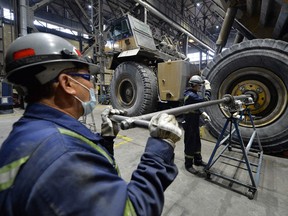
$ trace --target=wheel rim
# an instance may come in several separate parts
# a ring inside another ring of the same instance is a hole
[[[130,80],[128,79],[123,79],[119,85],[118,90],[118,94],[117,92],[118,98],[118,99],[120,102],[122,104],[126,106],[132,106],[135,98],[135,94],[136,90],[134,86]]]
[[[230,74],[221,85],[219,89],[219,98],[222,98],[226,94],[230,94],[234,96],[244,94],[251,94],[254,101],[254,105],[250,105],[249,108],[253,116],[255,116],[254,121],[255,126],[262,127],[270,124],[276,121],[283,113],[287,104],[287,91],[285,86],[282,80],[274,73],[266,69],[260,68],[251,67],[238,70]],[[252,126],[249,118],[245,116],[245,120],[240,123],[241,126],[248,127]],[[225,116],[229,115],[225,109],[221,105],[220,108],[222,112],[223,112]]]

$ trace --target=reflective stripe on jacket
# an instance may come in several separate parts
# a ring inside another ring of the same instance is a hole
[[[117,167],[112,156],[100,145],[106,142],[98,133],[94,134],[81,123],[73,118],[53,108],[40,104],[34,104],[28,106],[22,118],[13,125],[13,129],[9,136],[2,145],[0,152],[0,181],[1,188],[0,195],[0,213],[7,216],[26,215],[32,216],[45,215],[132,215],[161,215],[164,203],[164,191],[176,177],[177,169],[174,163],[174,152],[172,147],[164,141],[152,138],[148,139],[145,150],[137,169],[132,173],[132,177],[129,183],[120,178]]]
[[[24,165],[26,161],[30,158],[30,156],[26,156],[26,157],[21,158],[1,168],[0,169],[0,192],[5,190],[12,186],[20,168],[20,167]],[[117,172],[120,177],[120,172],[118,167],[114,160],[100,147],[96,145],[92,142],[84,137],[67,129],[59,128],[59,130],[61,134],[65,134],[76,138],[81,140],[90,146],[95,149],[105,157],[106,157],[109,162],[113,165]],[[132,216],[136,215],[136,213],[132,204],[129,198],[127,198],[124,213],[125,216]]]

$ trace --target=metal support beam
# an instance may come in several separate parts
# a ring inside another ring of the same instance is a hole
[[[4,31],[3,26],[2,19],[0,19],[0,80],[3,76],[4,78],[4,71],[2,70],[4,65],[4,52],[5,54],[4,46],[5,48],[4,43]]]
[[[236,19],[233,25],[233,27],[242,33],[244,37],[248,39],[249,40],[255,39],[256,38],[253,33],[242,24]],[[211,0],[215,6],[213,9],[214,9],[216,14],[218,14],[221,18],[225,17],[225,11],[226,10],[222,9],[227,7],[221,7],[222,4],[223,6],[222,0],[221,1],[221,3],[219,3],[219,0]],[[223,1],[224,3],[224,0]]]
[[[258,3],[258,1],[252,0],[246,0],[246,5],[247,11],[250,16],[254,14],[256,10],[257,7],[256,7]]]
[[[64,0],[72,11],[74,15],[75,15],[79,22],[80,22],[87,33],[91,33],[91,29],[88,29],[81,19],[79,13],[79,12],[73,5],[70,0]]]
[[[272,6],[273,0],[262,0],[261,5],[260,23],[262,26],[266,26],[269,16],[270,13],[272,9]]]
[[[144,23],[147,24],[147,8],[144,7]]]
[[[43,0],[41,1],[38,3],[37,3],[30,8],[34,11],[35,11],[43,7],[43,6],[47,6],[46,5],[51,3],[56,0]]]
[[[91,35],[91,31],[87,32],[86,30],[90,28],[89,27],[86,23],[85,25],[85,29],[82,22],[82,24],[78,21],[73,21],[73,20],[62,17],[59,15],[41,11],[41,13],[37,12],[34,15],[35,19],[41,21],[57,25],[58,26],[79,32],[86,33],[84,34]]]
[[[283,30],[287,28],[288,22],[288,3],[283,3],[277,20],[273,33],[273,38],[278,39],[280,39],[283,33]]]
[[[104,84],[105,86],[105,62],[104,49],[105,43],[104,45],[103,30],[103,0],[98,0],[98,13],[99,27],[98,31],[99,31],[98,35],[99,47],[99,55],[100,73],[100,95],[101,99],[103,95],[104,94],[103,89]]]
[[[93,27],[93,24],[91,18],[90,19],[86,12],[81,5],[78,0],[75,0],[76,3],[81,11],[81,14],[84,15],[84,16],[87,20],[89,24],[90,22]],[[90,6],[93,7],[93,4]],[[90,9],[93,11],[93,8]]]
[[[234,44],[236,44],[242,42],[244,38],[243,34],[239,32],[237,32],[237,33],[234,40]]]
[[[183,45],[183,49],[182,51],[186,57],[188,53],[188,36],[187,35],[183,35],[182,38],[183,38],[182,41]]]
[[[193,40],[206,48],[211,51],[214,52],[214,49],[202,41],[197,38],[190,32],[172,20],[170,19],[162,13],[160,12],[155,8],[146,2],[145,2],[142,0],[134,0],[137,2],[142,5],[146,8],[152,13],[159,17],[161,19],[168,23],[175,28],[180,31],[184,33],[193,39]]]
[[[201,71],[202,67],[202,60],[203,62],[202,56],[203,52],[201,50],[199,53],[199,71]]]

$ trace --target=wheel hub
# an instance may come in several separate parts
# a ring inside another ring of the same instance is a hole
[[[119,84],[118,93],[119,97],[118,99],[124,104],[128,106],[129,105],[131,105],[134,99],[134,94],[135,90],[130,80],[126,79],[125,80],[121,80],[123,81]]]
[[[219,88],[218,97],[221,98],[226,94],[230,94],[234,96],[239,95],[245,94],[249,94],[253,97],[254,104],[249,106],[251,113],[254,117],[254,122],[255,126],[259,127],[263,127],[270,124],[274,122],[282,115],[284,111],[287,106],[287,101],[288,97],[286,87],[282,80],[274,73],[266,69],[257,67],[249,67],[240,69],[232,73],[225,78],[225,82],[222,83]],[[251,127],[251,121],[247,117],[246,121],[242,121],[240,124],[245,127]],[[222,111],[225,116],[229,116],[229,114],[220,106]]]
[[[269,90],[266,86],[266,85],[256,80],[246,80],[237,84],[232,90],[232,95],[250,94],[253,99],[254,103],[254,104],[249,107],[252,114],[256,114],[260,113],[264,110],[269,106],[269,102],[271,98],[271,96]]]

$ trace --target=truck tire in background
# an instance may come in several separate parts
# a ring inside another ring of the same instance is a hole
[[[121,109],[126,111],[128,116],[135,116],[144,114],[149,113],[155,111],[157,100],[158,92],[157,79],[153,71],[148,67],[142,64],[136,62],[128,61],[122,63],[118,65],[114,72],[113,77],[111,81],[111,103],[113,107],[117,109]]]
[[[254,123],[260,138],[263,149],[265,153],[271,153],[280,152],[288,149],[288,115],[287,102],[288,98],[287,94],[288,80],[288,43],[270,39],[254,39],[256,40],[247,41],[234,45],[216,56],[210,64],[204,69],[203,74],[211,83],[212,89],[212,100],[222,98],[225,94],[238,95],[245,94],[250,94],[254,97],[255,104],[250,106],[252,115],[255,116]],[[227,115],[221,106],[212,106],[205,109],[210,116],[212,121],[208,125],[209,130],[215,137],[219,136],[226,120],[225,115]],[[240,124],[240,129],[243,140],[247,142],[251,136],[253,130],[249,121],[245,121]],[[257,144],[257,139],[254,139],[254,143]]]

